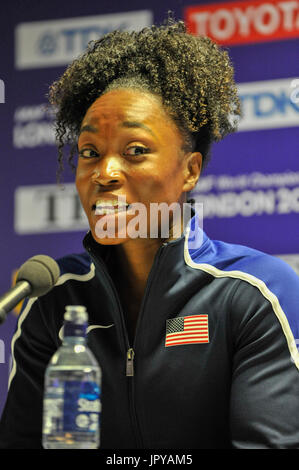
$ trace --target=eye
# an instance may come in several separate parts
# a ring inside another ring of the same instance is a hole
[[[139,146],[132,146],[128,148],[126,152],[129,156],[137,156],[135,157],[141,156],[145,154],[150,152],[150,149],[145,147]]]
[[[86,148],[79,151],[79,154],[78,152],[79,157],[88,159],[92,158],[95,158],[99,156],[99,154],[94,150]]]

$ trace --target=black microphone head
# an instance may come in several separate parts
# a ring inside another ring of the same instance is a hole
[[[50,257],[46,255],[36,255],[31,258],[24,263],[19,270],[16,278],[16,282],[22,281],[26,281],[32,286],[32,291],[29,297],[38,297],[44,295],[52,289],[56,283],[60,275],[60,270],[58,265],[55,260]]]

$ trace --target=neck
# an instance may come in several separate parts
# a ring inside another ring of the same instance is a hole
[[[165,239],[159,238],[143,238],[131,239],[116,247],[116,257],[117,261],[118,277],[121,281],[122,285],[124,285],[140,299],[142,298],[148,277],[154,261],[155,256],[158,250],[163,243],[173,240],[181,235],[184,229],[183,218],[177,222],[176,230],[174,226],[170,226],[169,238]]]
[[[114,266],[112,275],[124,310],[127,329],[131,345],[134,338],[138,315],[142,301],[148,277],[158,250],[164,242],[173,240],[178,237],[178,230],[173,234],[174,230],[170,230],[170,235],[168,239],[156,238],[140,239],[130,239],[120,245],[115,246]],[[182,230],[181,235],[183,232],[183,222],[179,220]]]
[[[163,242],[159,239],[143,240],[141,239],[137,240],[131,240],[124,244],[116,247],[118,272],[122,285],[132,293],[133,291],[137,298],[141,299],[143,295],[149,273],[153,264],[155,256],[162,243]]]

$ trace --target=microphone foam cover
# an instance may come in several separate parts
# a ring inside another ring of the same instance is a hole
[[[54,259],[46,255],[36,255],[29,259],[21,266],[19,270],[16,278],[16,282],[22,281],[26,281],[30,284],[32,288],[32,293],[27,297],[38,297],[43,295],[50,291],[54,286],[58,279],[60,274],[60,270],[58,265]]]

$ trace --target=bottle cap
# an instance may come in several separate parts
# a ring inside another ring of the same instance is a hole
[[[72,321],[72,322],[80,324],[86,322],[88,319],[88,315],[86,309],[86,307],[81,305],[72,305],[70,306],[66,306],[66,311],[64,315],[64,319],[67,321]]]
[[[64,321],[65,319],[64,328],[64,336],[85,336],[87,327],[88,315],[85,306],[77,305],[72,305],[70,306],[66,306],[66,311],[64,315]]]

